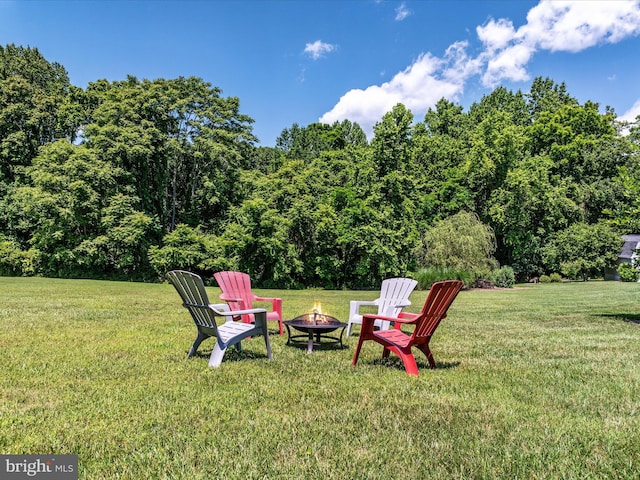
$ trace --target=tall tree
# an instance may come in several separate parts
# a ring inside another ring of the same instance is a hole
[[[237,201],[236,185],[239,171],[244,165],[255,140],[251,128],[252,119],[239,112],[239,100],[233,97],[222,98],[220,89],[194,77],[169,80],[140,81],[130,76],[126,81],[107,83],[101,81],[88,87],[88,93],[94,97],[97,106],[93,112],[93,122],[85,127],[85,136],[88,146],[126,171],[136,173],[131,178],[136,193],[141,199],[144,210],[157,216],[166,230],[171,231],[179,222],[194,226],[200,224],[211,226],[218,224],[230,206]]]
[[[12,44],[5,47],[0,46],[0,183],[11,183],[15,177],[18,167],[25,167],[38,155],[38,148],[57,139],[74,136],[76,126],[62,117],[61,110],[69,93],[70,85],[66,70],[59,63],[47,61],[36,48],[16,46]]]
[[[552,112],[563,106],[575,106],[579,102],[567,92],[566,84],[562,82],[558,84],[549,78],[536,77],[533,81],[529,91],[525,96],[527,103],[530,117],[535,121],[542,112]]]

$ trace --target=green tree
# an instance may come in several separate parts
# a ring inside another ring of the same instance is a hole
[[[508,114],[501,112],[493,112],[481,120],[472,131],[470,145],[465,157],[464,163],[461,167],[462,183],[467,186],[474,199],[475,211],[484,218],[489,218],[488,211],[489,198],[495,190],[502,187],[508,174],[515,166],[519,165],[526,154],[526,147],[527,139],[524,128],[513,124]]]
[[[493,256],[496,249],[496,242],[494,233],[488,225],[482,223],[476,215],[470,212],[462,211],[452,216],[439,221],[428,231],[424,234],[421,247],[415,251],[421,266],[441,269],[448,268],[472,272],[478,277],[485,275],[498,266],[497,262]]]
[[[239,101],[236,97],[222,98],[220,89],[194,77],[169,80],[140,81],[133,76],[124,81],[111,83],[100,81],[90,85],[86,91],[96,106],[92,113],[92,123],[86,126],[84,135],[88,146],[104,159],[129,172],[136,173],[130,178],[136,194],[141,199],[143,210],[157,217],[168,232],[180,222],[195,226],[203,222],[210,227],[217,226],[230,207],[238,201],[235,187],[239,172],[249,157],[255,138],[251,132],[252,119],[239,112]]]
[[[509,171],[502,187],[492,193],[489,203],[489,214],[498,239],[498,245],[503,246],[502,255],[497,256],[501,263],[511,265],[520,279],[524,279],[540,275],[542,268],[540,249],[550,234],[566,228],[581,219],[580,207],[571,199],[572,182],[552,174],[553,162],[550,157],[526,157],[520,164]]]
[[[63,117],[62,110],[70,91],[70,85],[66,70],[57,62],[49,63],[36,48],[25,48],[11,44],[4,47],[0,46],[0,183],[8,184],[12,182],[20,168],[28,165],[38,154],[38,148],[60,138],[71,138],[75,133],[76,126]]]
[[[150,246],[148,253],[149,261],[158,277],[162,277],[168,271],[176,269],[184,269],[201,275],[205,280],[212,277],[213,273],[224,270],[239,270],[238,258],[232,254],[232,248],[226,248],[228,243],[221,238],[204,232],[198,227],[193,227],[183,224],[178,224],[175,229],[164,236],[162,246],[154,245]]]
[[[509,119],[510,124],[515,126],[524,127],[530,125],[531,121],[531,113],[524,95],[519,89],[515,94],[504,87],[500,86],[487,95],[483,96],[479,102],[474,102],[469,109],[469,120],[472,125],[480,124],[486,118],[498,112],[505,114]]]
[[[127,189],[126,172],[98,158],[93,151],[85,146],[74,146],[64,139],[42,148],[41,153],[26,170],[30,183],[16,189],[12,199],[21,215],[14,223],[19,223],[30,232],[29,242],[39,255],[40,273],[50,276],[107,276],[115,273],[118,268],[125,268],[125,273],[144,275],[138,270],[144,267],[146,254],[145,243],[156,227],[154,220],[135,208],[139,200]]]
[[[623,242],[619,234],[606,224],[600,223],[591,225],[584,223],[575,223],[566,229],[550,236],[548,242],[541,250],[547,272],[555,272],[559,271],[571,279],[581,279],[585,281],[590,278],[603,277],[605,267],[615,268],[616,261]]]
[[[640,232],[640,168],[629,168],[621,166],[618,175],[614,177],[613,182],[622,189],[624,201],[604,209],[604,213],[608,215],[608,221],[622,233],[635,233]],[[640,159],[637,160],[638,167],[640,167]]]
[[[549,78],[536,77],[533,81],[529,92],[525,94],[530,117],[535,120],[539,117],[542,112],[553,112],[563,106],[574,106],[578,104],[577,100],[570,95],[567,91],[565,82],[558,84]]]
[[[366,137],[362,129],[357,123],[345,120],[341,122],[335,122],[331,125],[319,123],[314,123],[302,128],[296,122],[289,128],[284,129],[276,140],[276,148],[284,153],[287,158],[309,161],[318,157],[324,152],[343,149],[349,146],[363,146],[367,144]]]
[[[397,104],[392,110],[384,115],[381,121],[374,125],[374,137],[371,143],[373,151],[373,157],[378,169],[378,175],[382,179],[391,172],[401,171],[405,170],[409,163],[410,153],[412,147],[413,115],[403,104]]]
[[[425,230],[435,221],[449,217],[462,209],[473,210],[473,197],[465,181],[462,166],[470,145],[470,128],[468,116],[462,111],[462,107],[442,98],[436,105],[435,110],[430,108],[425,116],[424,125],[418,124],[414,129],[412,140],[411,164],[410,168],[415,187],[414,191],[416,208],[415,219],[420,230]]]

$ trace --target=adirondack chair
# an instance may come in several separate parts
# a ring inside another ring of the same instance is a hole
[[[431,338],[442,319],[446,317],[448,309],[463,286],[462,282],[455,280],[433,283],[421,312],[417,314],[401,312],[398,318],[386,317],[373,314],[365,314],[357,346],[353,358],[352,365],[356,365],[363,342],[367,340],[372,340],[384,346],[382,355],[384,359],[392,352],[399,356],[403,362],[407,374],[418,376],[418,369],[412,350],[414,346],[426,355],[431,368],[437,368],[429,347]],[[374,331],[374,322],[378,319],[394,322],[394,329]],[[414,325],[412,334],[407,334],[400,329],[401,325]]]
[[[196,325],[198,334],[191,348],[188,353],[188,357],[193,357],[202,341],[210,337],[216,337],[216,344],[210,356],[209,367],[218,367],[221,363],[228,346],[235,346],[238,351],[242,350],[241,341],[247,337],[263,335],[269,360],[272,360],[272,355],[267,327],[266,314],[266,309],[255,309],[231,312],[227,304],[210,304],[202,278],[190,272],[179,270],[175,270],[167,273],[168,280],[175,288],[183,300],[183,306],[188,309]],[[252,314],[256,320],[254,325],[233,321],[233,315],[245,315]],[[225,322],[221,325],[217,325],[216,317],[225,317]]]
[[[383,281],[381,285],[380,297],[372,301],[350,301],[350,311],[346,335],[349,338],[353,324],[362,324],[363,317],[360,313],[360,306],[378,306],[377,314],[381,316],[392,317],[397,317],[404,307],[411,305],[409,297],[417,285],[417,281],[409,278],[391,278]],[[389,328],[390,322],[381,320],[375,320],[375,326],[382,330]]]
[[[272,311],[267,313],[267,320],[279,321],[279,334],[283,335],[282,299],[278,298],[259,297],[252,293],[251,288],[251,283],[249,275],[245,273],[230,271],[222,271],[214,274],[214,277],[222,292],[219,298],[227,302],[230,309],[236,315],[240,315],[237,311],[252,309],[254,301],[269,302],[272,304]],[[241,314],[242,322],[251,323],[254,321],[254,316],[251,314]]]

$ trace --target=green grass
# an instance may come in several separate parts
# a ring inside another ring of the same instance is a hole
[[[369,342],[364,346],[357,368],[350,365],[357,337],[350,338],[345,349],[321,348],[308,355],[305,349],[286,345],[286,337],[276,335],[276,323],[270,323],[274,362],[267,361],[263,340],[249,339],[243,352],[229,351],[219,369],[207,368],[211,339],[203,343],[200,356],[187,360],[186,355],[196,330],[171,285],[29,278],[0,278],[0,452],[7,454],[78,454],[81,479],[333,478],[427,478],[458,479],[638,478],[640,467],[640,284],[600,282],[539,285],[507,290],[461,292],[433,339],[432,348],[440,369],[428,370],[426,359],[416,355],[421,372],[418,378],[406,376],[398,359],[380,361],[380,347]],[[260,290],[260,295],[281,295],[287,319],[310,310],[314,301],[322,301],[324,311],[346,320],[349,300],[375,299],[376,292]],[[421,306],[427,292],[414,292],[410,312]],[[209,288],[213,300],[219,290]]]

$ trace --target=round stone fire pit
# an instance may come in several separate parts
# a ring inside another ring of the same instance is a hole
[[[339,343],[341,348],[343,347],[342,340],[344,329],[347,325],[334,317],[325,314],[313,313],[308,313],[287,321],[283,322],[287,329],[288,337],[287,344],[296,343],[307,343],[307,353],[312,353],[314,345],[319,346],[324,338],[325,343]],[[341,328],[340,337],[329,335],[329,334]],[[290,328],[303,333],[292,335]]]

